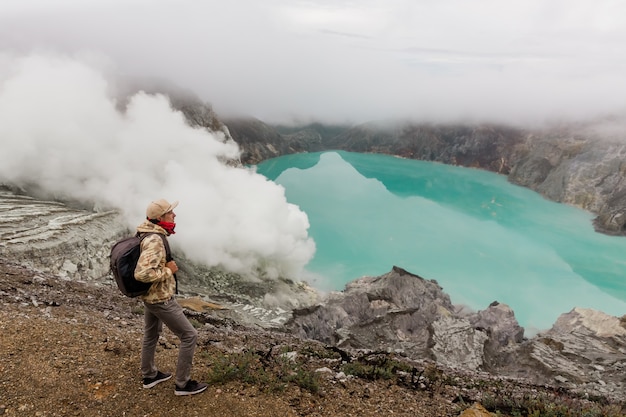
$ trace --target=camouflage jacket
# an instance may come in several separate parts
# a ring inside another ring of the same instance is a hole
[[[141,253],[134,274],[135,278],[139,281],[152,283],[151,287],[145,295],[139,297],[146,303],[152,304],[166,301],[173,297],[176,291],[176,285],[175,278],[171,270],[165,266],[166,262],[166,253],[164,244],[160,236],[153,234],[142,240],[141,245]],[[166,235],[166,231],[161,227],[146,220],[136,228],[139,233],[146,233],[148,232]]]

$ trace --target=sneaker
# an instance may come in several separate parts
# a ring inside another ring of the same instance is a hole
[[[172,377],[172,373],[165,373],[158,371],[156,376],[153,378],[143,378],[143,388],[147,388],[145,389],[151,388],[164,381],[168,380]]]
[[[193,380],[189,380],[184,387],[181,388],[176,385],[175,391],[175,395],[179,396],[196,394],[202,392],[207,389],[208,385],[204,383],[198,382]]]

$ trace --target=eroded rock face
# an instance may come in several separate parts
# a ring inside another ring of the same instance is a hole
[[[341,347],[390,350],[400,350],[415,353],[420,356],[430,356],[429,349],[431,336],[430,323],[443,316],[451,315],[452,306],[449,298],[434,281],[428,281],[395,267],[390,273],[380,277],[365,277],[349,283],[343,293],[332,293],[323,305],[294,311],[293,319],[286,326],[297,334]]]
[[[379,277],[365,277],[349,283],[343,292],[331,294],[323,303],[314,307],[293,311],[293,317],[285,326],[301,336],[323,341],[340,347],[392,351],[401,351],[408,356],[417,359],[429,358],[449,367],[475,370],[495,368],[500,361],[506,361],[506,355],[522,341],[524,329],[518,324],[511,309],[504,304],[494,303],[485,310],[469,314],[457,314],[448,296],[435,281],[424,279],[395,266],[391,272]]]
[[[486,309],[471,314],[467,317],[473,329],[482,330],[488,335],[483,346],[484,361],[481,368],[487,370],[496,370],[510,361],[511,356],[524,340],[524,328],[519,325],[513,311],[508,305],[494,301]]]
[[[14,262],[67,279],[92,281],[105,279],[109,273],[109,254],[111,243],[123,235],[126,231],[117,213],[109,211],[100,213],[73,208],[58,202],[38,200],[28,196],[16,194],[6,189],[0,190],[0,255]]]
[[[550,330],[535,337],[522,345],[518,353],[518,361],[532,365],[535,372],[568,387],[576,387],[581,390],[601,393],[605,395],[620,395],[625,393],[626,387],[624,376],[626,369],[626,324],[623,318],[613,317],[601,312],[589,309],[576,308],[568,313],[561,315]]]
[[[626,220],[626,210],[623,203],[626,192],[626,181],[624,165],[626,161],[626,146],[623,142],[594,136],[575,135],[567,131],[560,134],[530,135],[527,140],[525,154],[521,154],[509,176],[511,182],[533,189],[551,200],[576,206],[598,215],[594,223],[599,231],[612,234],[622,234]]]
[[[471,326],[469,320],[455,317],[443,317],[432,323],[432,337],[433,345],[431,351],[437,363],[447,367],[474,370],[482,369],[485,361],[485,356],[483,346],[489,339],[487,332],[481,329],[477,329]]]
[[[432,360],[444,367],[474,371],[487,371],[493,374],[529,380],[536,384],[545,384],[561,386],[587,393],[595,393],[622,398],[624,391],[623,375],[626,370],[626,321],[594,310],[576,309],[560,317],[551,330],[526,340],[512,310],[507,305],[494,302],[484,310],[469,313],[458,310],[436,282],[423,279],[395,266],[392,271],[379,277],[365,277],[348,284],[343,292],[330,294],[328,298],[314,307],[294,311],[292,319],[286,323],[286,328],[300,336],[318,340],[346,349],[365,349],[377,351],[401,352],[410,358],[418,360]]]

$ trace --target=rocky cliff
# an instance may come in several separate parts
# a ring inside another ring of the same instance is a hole
[[[329,129],[317,124],[305,126],[300,130],[280,128],[273,129],[270,142],[262,146],[263,138],[253,141],[254,133],[271,129],[257,121],[247,131],[244,141],[239,133],[247,122],[240,121],[232,137],[246,150],[247,142],[254,141],[254,157],[250,163],[260,162],[264,155],[278,156],[280,148],[287,153],[338,149],[356,152],[371,152],[482,169],[506,175],[512,183],[530,188],[554,201],[573,205],[598,215],[593,223],[599,232],[624,235],[626,224],[626,129],[620,128],[621,123],[614,124],[608,130],[601,122],[536,129],[523,129],[500,125],[439,125],[404,122],[372,123],[351,127]],[[280,146],[296,138],[298,147]],[[263,152],[263,146],[273,152]]]
[[[395,266],[389,273],[378,277],[365,277],[348,284],[344,291],[330,294],[324,302],[308,308],[295,310],[286,326],[292,333],[346,349],[362,349],[401,353],[412,359],[419,360],[428,359],[448,368],[476,371],[487,371],[493,374],[527,380],[535,384],[565,387],[583,393],[624,398],[625,387],[623,373],[626,366],[626,321],[593,310],[577,309],[562,315],[551,329],[530,339],[524,339],[523,332],[510,308],[496,301],[479,312],[464,312],[451,304],[448,296],[436,281],[424,279]]]

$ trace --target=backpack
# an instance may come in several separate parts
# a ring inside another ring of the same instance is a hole
[[[135,280],[134,273],[141,251],[141,241],[146,237],[152,234],[158,234],[162,239],[165,247],[166,255],[166,262],[172,260],[171,254],[168,242],[164,235],[156,233],[137,233],[136,235],[124,238],[118,241],[112,246],[110,256],[110,268],[119,289],[123,294],[129,297],[135,297],[146,294],[152,284]]]

